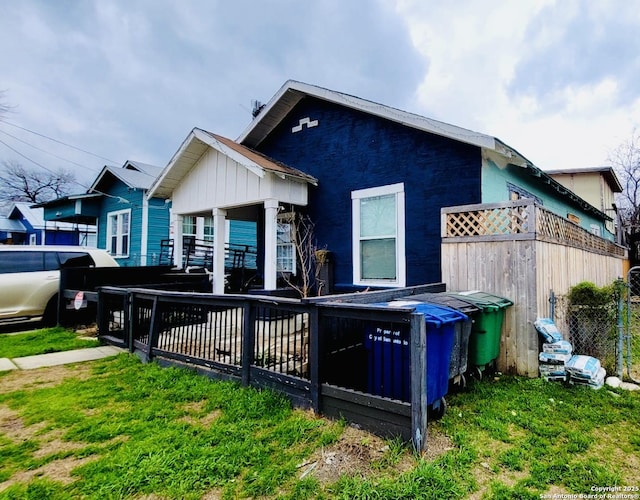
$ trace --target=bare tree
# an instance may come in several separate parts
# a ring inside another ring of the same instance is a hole
[[[640,233],[640,131],[634,129],[631,138],[620,145],[610,153],[609,160],[621,180],[623,191],[618,198],[619,206],[619,211],[623,226],[629,234]]]
[[[293,213],[291,223],[292,227],[291,234],[291,239],[295,250],[297,267],[297,276],[293,276],[288,274],[284,274],[283,278],[285,282],[299,293],[301,297],[308,297],[315,290],[317,294],[321,293],[322,284],[318,278],[319,264],[318,260],[324,253],[319,249],[315,237],[315,225],[309,216]]]
[[[60,169],[56,171],[50,171],[30,170],[25,168],[19,163],[12,161],[3,162],[3,170],[0,175],[0,199],[11,201],[23,201],[35,203],[40,203],[64,196],[69,193],[69,186],[76,181],[73,173]]]

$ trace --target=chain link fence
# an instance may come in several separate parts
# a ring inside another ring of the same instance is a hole
[[[623,354],[623,359],[624,375],[633,381],[640,382],[640,267],[634,267],[628,272],[627,279],[627,290],[624,298],[623,319],[623,332],[621,344],[621,351]]]
[[[610,302],[598,305],[580,305],[572,304],[568,295],[557,295],[551,290],[550,297],[550,315],[563,335],[573,346],[573,353],[591,356],[600,360],[608,375],[616,375],[636,383],[640,382],[640,267],[634,267],[629,272],[625,281],[620,283]]]
[[[617,318],[618,302],[613,300],[608,304],[596,306],[582,305],[575,305],[571,303],[567,295],[556,295],[552,292],[551,296],[553,317],[555,324],[563,335],[572,345],[574,354],[587,355],[599,359],[601,364],[606,370],[608,375],[617,373],[618,325]]]

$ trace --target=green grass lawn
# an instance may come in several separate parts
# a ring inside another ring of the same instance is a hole
[[[47,328],[35,330],[17,334],[0,334],[0,358],[14,358],[69,350],[88,347],[95,347],[101,344],[97,339],[82,339],[76,332],[60,327],[54,328]]]
[[[448,409],[441,421],[429,423],[429,450],[421,457],[397,440],[384,441],[352,428],[291,407],[285,398],[272,392],[245,388],[229,382],[214,381],[187,370],[143,364],[133,355],[124,354],[105,360],[52,368],[0,373],[0,499],[150,498],[159,499],[239,498],[326,499],[340,498],[539,499],[541,494],[594,494],[594,488],[621,486],[637,487],[640,464],[640,393],[605,388],[600,390],[509,376],[474,383],[467,392],[447,395]],[[57,329],[0,338],[0,357],[15,357],[77,346],[74,333]],[[37,343],[39,351],[27,349]]]

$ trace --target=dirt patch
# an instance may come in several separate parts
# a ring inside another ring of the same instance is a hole
[[[204,410],[204,402],[194,402],[183,405],[183,409],[188,413],[178,420],[185,422],[191,425],[196,425],[204,427],[208,427],[223,413],[218,410],[203,414]]]
[[[14,442],[17,443],[31,439],[43,429],[46,427],[46,422],[39,422],[29,426],[25,426],[23,421],[20,417],[18,413],[12,410],[8,407],[4,405],[0,405],[0,433]]]
[[[91,461],[96,459],[96,457],[92,457],[76,458],[71,457],[64,459],[56,460],[34,470],[22,471],[15,474],[8,480],[0,484],[0,492],[14,484],[21,483],[28,483],[34,478],[46,476],[50,480],[64,484],[69,484],[77,479],[71,474],[74,469]]]
[[[15,370],[8,374],[2,377],[2,383],[0,387],[0,393],[4,394],[16,391],[37,388],[53,387],[60,384],[64,379],[75,378],[83,380],[88,378],[92,375],[91,371],[91,367],[86,364],[78,364],[76,365],[65,365],[29,370]]]
[[[299,478],[303,478],[309,476],[313,477],[323,484],[332,484],[342,476],[367,478],[382,474],[399,474],[411,470],[416,465],[416,457],[409,448],[405,449],[399,458],[391,461],[387,467],[383,465],[390,452],[389,444],[383,439],[355,427],[349,426],[344,431],[336,443],[315,452],[308,460],[301,464]],[[448,437],[440,433],[430,432],[428,439],[428,448],[421,458],[431,460],[452,449],[453,445]]]
[[[86,447],[86,443],[69,442],[61,440],[60,435],[64,432],[60,430],[54,430],[38,436],[39,431],[46,427],[46,423],[42,422],[27,427],[17,413],[4,405],[0,405],[0,433],[17,443],[38,438],[40,446],[33,454],[34,458],[42,458],[53,454],[81,449]],[[73,469],[95,458],[87,457],[81,459],[70,457],[68,458],[55,460],[37,469],[18,472],[5,482],[0,483],[0,492],[11,485],[22,482],[27,484],[32,478],[45,476],[50,479],[67,485],[75,479],[70,475]]]

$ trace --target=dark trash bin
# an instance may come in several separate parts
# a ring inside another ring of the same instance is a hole
[[[366,327],[364,345],[368,352],[368,392],[386,397],[407,401],[411,400],[410,358],[411,352],[409,325],[398,325],[394,328],[389,328],[385,325],[378,325],[372,323]],[[427,404],[436,418],[443,415],[446,405],[444,398],[448,390],[449,368],[455,337],[455,325],[459,322],[466,321],[468,316],[456,310],[432,304],[412,301],[405,303],[398,301],[383,303],[377,303],[376,306],[398,307],[406,305],[413,307],[416,312],[424,315],[426,324]]]
[[[472,327],[471,335],[469,341],[469,365],[475,369],[477,375],[481,376],[482,371],[489,366],[493,366],[499,355],[502,330],[506,308],[513,305],[512,301],[503,297],[480,291],[467,291],[463,292],[447,292],[448,295],[470,302],[480,308]]]

